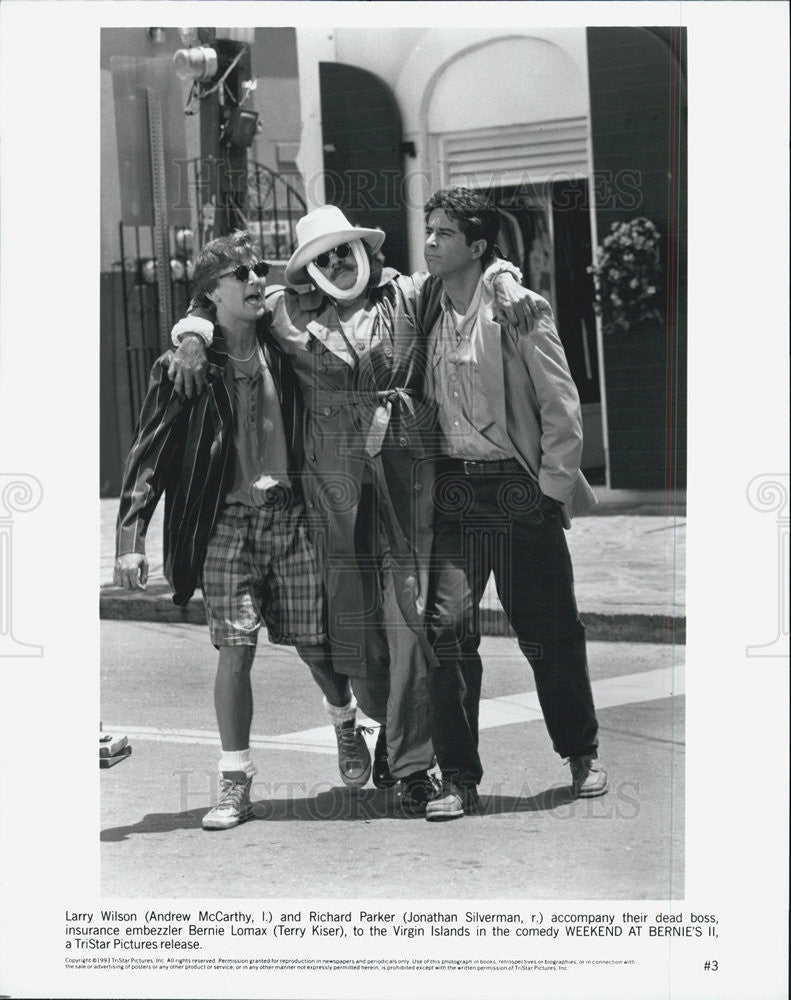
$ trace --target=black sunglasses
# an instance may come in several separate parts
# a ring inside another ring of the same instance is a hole
[[[320,268],[324,268],[328,266],[330,262],[330,255],[334,254],[337,259],[342,260],[349,256],[351,252],[351,247],[349,243],[343,243],[315,257],[313,262]]]
[[[218,275],[217,280],[226,276],[233,275],[238,281],[246,283],[249,279],[251,270],[259,278],[266,276],[270,269],[269,264],[264,261],[259,261],[251,266],[241,264],[231,271]]]

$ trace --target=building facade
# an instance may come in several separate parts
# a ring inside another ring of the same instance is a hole
[[[550,299],[582,403],[585,438],[583,466],[594,479],[616,488],[674,488],[686,485],[686,179],[685,40],[681,29],[624,27],[543,29],[467,28],[303,29],[256,29],[249,39],[255,89],[248,96],[259,117],[259,129],[248,151],[248,164],[262,164],[294,190],[293,213],[330,201],[342,207],[353,221],[386,229],[386,262],[405,271],[422,267],[423,203],[436,188],[460,184],[487,192],[501,211],[500,249],[521,266],[527,284]],[[185,199],[174,164],[201,158],[196,117],[178,112],[187,90],[169,69],[178,38],[160,40],[161,55],[141,29],[122,29],[103,38],[104,107],[103,134],[103,288],[115,287],[116,307],[103,309],[103,326],[119,319],[118,297],[131,298],[119,285],[120,249],[115,227],[123,211],[123,133],[141,132],[141,122],[119,114],[118,60],[136,46],[146,58],[168,65],[168,129],[166,213],[200,242],[211,186],[196,187]],[[590,267],[597,247],[613,224],[643,217],[659,230],[661,253],[656,296],[662,318],[611,333],[596,312]],[[103,438],[103,484],[111,492],[116,478],[112,456],[127,429],[125,416]],[[293,232],[284,221],[258,222],[260,232],[283,231],[283,241],[269,246],[269,259],[286,260]],[[139,255],[121,269],[134,276]],[[108,330],[105,354],[119,337]],[[109,403],[102,415],[112,425]],[[108,366],[119,364],[117,349]]]

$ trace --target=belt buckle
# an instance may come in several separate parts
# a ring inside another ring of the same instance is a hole
[[[471,475],[475,473],[477,467],[480,463],[474,460],[463,460],[463,471],[465,475]]]

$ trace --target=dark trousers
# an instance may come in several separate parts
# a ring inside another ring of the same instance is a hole
[[[478,651],[480,641],[479,604],[490,574],[494,573],[498,595],[522,650],[534,672],[538,697],[555,751],[565,758],[596,752],[598,728],[588,674],[584,627],[577,613],[571,562],[558,509],[542,495],[528,475],[500,474],[466,475],[458,472],[459,462],[448,462],[440,467],[435,492],[435,533],[426,624],[437,662],[430,672],[432,735],[436,756],[445,778],[463,785],[479,784],[483,773],[478,750],[478,714],[483,666]]]

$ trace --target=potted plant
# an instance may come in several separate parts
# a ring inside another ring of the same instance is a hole
[[[646,217],[638,217],[628,221],[613,223],[609,233],[597,249],[593,265],[587,271],[593,275],[596,291],[594,308],[601,317],[604,333],[627,332],[650,321],[662,321],[663,315],[657,300],[661,274],[660,255],[660,235],[655,225]]]

